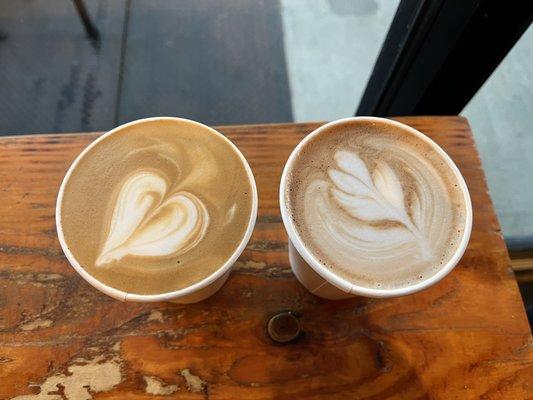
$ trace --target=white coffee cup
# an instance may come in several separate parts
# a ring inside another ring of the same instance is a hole
[[[240,151],[232,142],[219,132],[198,122],[171,117],[156,117],[137,120],[120,126],[106,133],[98,138],[82,151],[69,168],[62,182],[59,192],[56,205],[56,226],[60,244],[70,264],[87,282],[100,291],[118,300],[125,301],[148,302],[168,301],[185,304],[199,302],[209,297],[221,288],[227,279],[233,265],[245,248],[253,231],[257,215],[258,199],[256,184],[252,171],[247,161]],[[252,208],[247,229],[238,247],[225,263],[211,275],[200,281],[188,287],[175,291],[158,294],[147,295],[128,293],[111,287],[98,280],[87,272],[78,262],[66,244],[61,223],[61,214],[63,195],[66,184],[70,176],[84,156],[95,146],[106,137],[129,126],[142,122],[162,120],[167,119],[181,120],[194,123],[210,130],[224,139],[233,149],[240,158],[247,173],[252,190]]]
[[[469,192],[463,177],[452,160],[436,143],[420,132],[404,124],[391,120],[374,117],[355,117],[342,119],[328,123],[318,128],[305,137],[296,147],[291,154],[286,164],[282,174],[279,193],[280,208],[283,222],[289,238],[289,260],[293,273],[300,282],[304,286],[313,294],[323,298],[335,300],[361,296],[380,298],[402,296],[420,291],[436,283],[446,276],[458,263],[465,251],[470,237],[472,225],[472,208]],[[285,198],[288,171],[304,146],[315,137],[341,124],[349,122],[373,122],[387,122],[411,133],[432,146],[443,158],[452,170],[463,193],[465,206],[465,226],[462,238],[455,254],[438,272],[430,277],[411,286],[392,289],[381,289],[369,288],[356,285],[342,278],[323,265],[313,256],[304,243],[297,232],[287,210]]]

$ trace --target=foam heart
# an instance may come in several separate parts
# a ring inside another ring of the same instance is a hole
[[[110,224],[108,235],[94,265],[102,266],[129,255],[143,257],[163,257],[182,254],[191,249],[201,241],[205,234],[209,223],[209,215],[206,207],[199,198],[188,192],[179,192],[167,195],[167,181],[154,171],[143,170],[132,175],[124,183],[117,198]]]

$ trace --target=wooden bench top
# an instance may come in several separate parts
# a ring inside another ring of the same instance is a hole
[[[474,215],[472,238],[462,261],[448,277],[428,290],[406,297],[390,299],[358,298],[336,302],[323,300],[308,293],[291,274],[287,256],[287,239],[278,209],[278,187],[281,170],[292,148],[319,123],[235,126],[217,127],[240,148],[250,163],[257,180],[260,202],[256,231],[225,286],[214,297],[195,305],[121,303],[101,294],[79,277],[64,258],[56,236],[54,210],[58,187],[70,163],[98,134],[59,134],[0,138],[0,399],[41,393],[39,399],[147,399],[156,396],[184,399],[373,399],[393,398],[521,399],[533,396],[533,342],[522,303],[468,123],[461,117],[406,117],[397,119],[429,135],[454,159],[465,178],[472,196]],[[289,309],[299,316],[304,334],[294,343],[283,345],[272,343],[264,327],[272,314]]]

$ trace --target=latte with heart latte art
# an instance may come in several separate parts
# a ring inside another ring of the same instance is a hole
[[[228,140],[209,128],[191,121],[171,119],[147,120],[120,128],[96,143],[84,154],[64,184],[61,211],[61,222],[65,243],[80,265],[91,275],[108,286],[130,293],[143,294],[165,293],[185,288],[206,278],[222,266],[232,255],[240,244],[251,221],[253,190],[241,156]]]

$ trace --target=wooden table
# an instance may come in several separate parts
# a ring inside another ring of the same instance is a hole
[[[187,399],[382,399],[386,398],[501,399],[521,399],[533,396],[533,350],[531,334],[467,120],[457,117],[398,118],[430,136],[450,154],[463,173],[471,192],[474,209],[474,223],[471,242],[459,266],[439,284],[420,293],[401,298],[383,299],[358,298],[339,302],[326,301],[309,294],[292,276],[287,259],[287,239],[278,210],[278,182],[283,165],[294,145],[319,123],[222,127],[218,128],[239,146],[253,168],[260,196],[260,210],[255,232],[226,285],[214,297],[195,305],[121,303],[101,294],[84,282],[67,263],[55,235],[54,206],[59,184],[70,162],[99,134],[48,135],[0,138],[0,398],[40,393],[42,399],[147,399],[157,395]],[[270,340],[264,327],[271,316],[282,310],[291,310],[299,316],[304,333],[294,344],[277,345]]]

